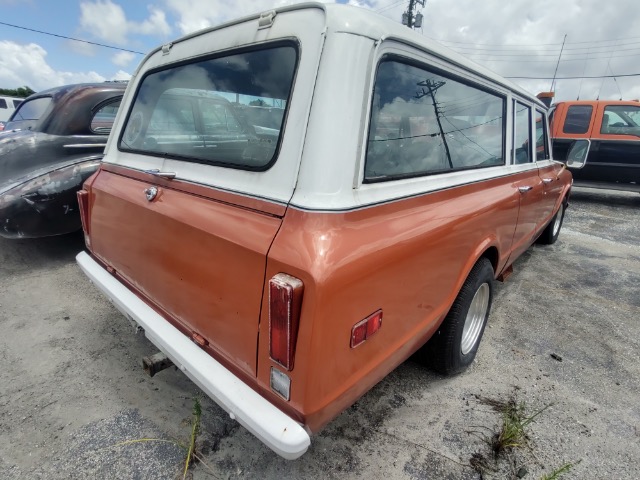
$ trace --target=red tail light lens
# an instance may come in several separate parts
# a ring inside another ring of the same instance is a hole
[[[285,273],[280,273],[272,278],[269,282],[269,318],[270,352],[270,358],[288,370],[293,370],[296,342],[298,330],[303,291],[304,287],[302,281]]]

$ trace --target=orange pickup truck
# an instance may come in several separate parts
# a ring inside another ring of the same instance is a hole
[[[282,457],[296,459],[308,449],[310,437],[415,352],[436,370],[449,374],[460,372],[474,360],[491,308],[494,280],[507,278],[514,261],[536,240],[549,244],[557,240],[571,188],[571,175],[563,163],[551,160],[546,107],[523,89],[395,22],[360,8],[309,3],[287,6],[198,32],[156,49],[146,57],[128,85],[100,170],[85,183],[79,197],[87,249],[76,260],[91,280],[177,366],[237,420]]]
[[[554,158],[563,161],[569,160],[567,164],[574,177],[576,186],[636,191],[640,192],[640,101],[593,100],[591,101],[566,101],[557,103],[551,110],[551,132]],[[587,156],[579,162],[568,158],[568,151],[577,141],[583,142]]]

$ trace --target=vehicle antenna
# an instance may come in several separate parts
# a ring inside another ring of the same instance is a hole
[[[588,62],[590,51],[590,45],[587,50],[587,54],[585,60],[584,66],[583,67],[583,71],[582,75],[580,79],[580,83],[578,95],[576,100],[580,99],[581,88],[583,83],[584,77],[586,70],[586,66]]]
[[[620,95],[620,99],[622,102],[622,93],[618,83],[615,75],[612,70],[610,66],[609,65],[609,70],[610,72],[613,76],[613,78]]]
[[[554,92],[554,87],[557,73],[563,50],[566,41],[567,35],[568,34],[565,34],[563,40],[561,48],[559,55],[558,62],[557,62],[550,90],[552,92]]]
[[[610,55],[608,61],[607,66],[605,69],[605,76],[608,68],[610,71],[610,64],[613,51],[616,49],[617,45],[618,42],[616,41],[613,46],[613,47],[610,52]],[[598,94],[596,100],[599,100],[599,98],[605,79],[604,75],[598,92]]]

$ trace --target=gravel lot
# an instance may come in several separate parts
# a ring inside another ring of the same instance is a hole
[[[202,431],[197,444],[207,467],[199,464],[188,474],[194,478],[318,478],[477,479],[482,477],[468,465],[473,452],[489,452],[483,438],[500,423],[500,415],[479,400],[484,397],[505,401],[515,395],[531,413],[550,405],[530,426],[529,446],[502,460],[486,478],[512,478],[523,465],[528,472],[524,478],[538,479],[567,463],[578,463],[562,478],[637,479],[640,473],[640,194],[575,189],[559,241],[551,247],[533,246],[515,265],[515,271],[505,284],[499,284],[489,324],[477,359],[469,370],[453,379],[435,375],[409,360],[312,439],[310,451],[297,461],[285,461],[276,456],[208,399],[202,398]],[[143,335],[134,335],[131,325],[90,285],[75,263],[74,255],[84,247],[80,234],[65,237],[24,241],[0,240],[0,384],[0,479],[75,478],[166,479],[182,478],[183,450],[170,440],[187,443],[194,397],[202,394],[184,375],[172,368],[149,379],[140,368],[140,358],[155,351]],[[119,445],[123,441],[142,438],[167,439]]]

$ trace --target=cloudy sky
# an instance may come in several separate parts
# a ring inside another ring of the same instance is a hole
[[[566,41],[558,69],[555,89],[557,99],[594,98],[640,98],[640,3],[636,0],[617,0],[613,2],[598,0],[429,0],[419,9],[425,17],[419,32],[444,44],[507,77],[544,77],[512,79],[533,93],[549,89],[565,35]],[[285,0],[102,0],[0,0],[0,88],[14,88],[27,85],[37,91],[60,84],[128,78],[147,50],[198,29],[251,13],[294,2]],[[339,0],[359,7],[373,10],[398,22],[409,0]],[[121,50],[61,38],[14,27],[16,26],[116,47]],[[606,76],[612,78],[585,78]]]

